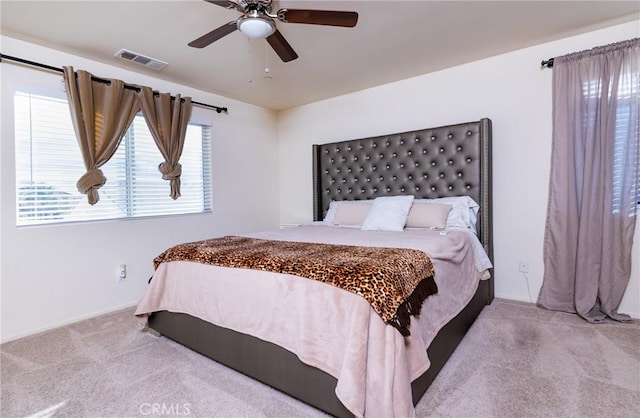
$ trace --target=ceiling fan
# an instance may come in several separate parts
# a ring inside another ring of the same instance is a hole
[[[272,0],[204,0],[210,3],[229,9],[235,9],[243,14],[238,19],[227,23],[191,42],[187,45],[197,48],[203,48],[231,33],[238,30],[252,38],[265,38],[276,53],[285,63],[298,58],[297,54],[276,27],[275,20],[286,23],[295,23],[347,27],[355,27],[359,16],[356,12],[342,11],[295,9],[280,8],[274,15],[272,11]]]

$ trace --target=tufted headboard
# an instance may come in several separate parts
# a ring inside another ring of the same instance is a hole
[[[387,195],[413,195],[417,198],[430,198],[465,195],[471,196],[480,206],[477,228],[478,235],[490,258],[493,262],[492,221],[491,119],[484,118],[478,121],[381,136],[337,142],[313,146],[313,172],[314,220],[322,220],[332,200],[364,200]]]

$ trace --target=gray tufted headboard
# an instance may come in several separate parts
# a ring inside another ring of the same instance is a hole
[[[492,221],[491,119],[484,118],[478,121],[381,136],[344,141],[313,146],[314,220],[322,220],[332,200],[363,200],[388,195],[413,195],[417,198],[430,198],[465,195],[471,196],[480,206],[477,229],[478,235],[490,258],[493,262]]]

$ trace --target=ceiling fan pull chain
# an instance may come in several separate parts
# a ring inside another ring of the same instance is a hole
[[[249,64],[248,69],[248,84],[252,84],[253,82],[253,66]],[[251,54],[252,50],[251,46],[251,38],[247,38],[247,53],[249,60],[250,63],[251,61]]]
[[[269,48],[267,48],[267,44],[265,42],[265,64],[264,73],[265,73],[263,77],[264,79],[269,81],[272,80],[271,71],[270,67],[269,66],[269,58],[268,60],[269,52]]]

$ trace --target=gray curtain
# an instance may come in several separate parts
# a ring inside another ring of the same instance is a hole
[[[179,161],[184,145],[187,126],[191,115],[192,105],[190,97],[181,98],[179,94],[173,99],[170,94],[162,94],[154,95],[152,89],[142,86],[138,95],[145,120],[157,146],[165,160],[158,167],[163,179],[170,181],[170,195],[175,201],[180,195],[180,187],[181,165]]]
[[[139,109],[134,90],[125,89],[123,81],[113,79],[108,83],[93,81],[90,73],[83,71],[74,72],[73,67],[65,66],[63,70],[65,87],[74,128],[87,172],[77,181],[77,187],[80,192],[88,195],[88,201],[92,206],[99,201],[98,189],[105,184],[106,180],[100,167],[106,163],[114,154],[122,138]]]
[[[555,58],[553,69],[553,134],[548,211],[544,242],[544,278],[537,304],[549,309],[576,313],[591,322],[601,322],[607,317],[617,320],[628,320],[629,316],[617,312],[629,280],[640,176],[639,118],[640,82],[640,38]]]

